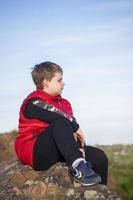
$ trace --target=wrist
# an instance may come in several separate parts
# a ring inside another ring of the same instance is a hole
[[[73,120],[71,123],[73,130],[73,132],[77,132],[77,131],[79,128],[79,124],[75,121]]]

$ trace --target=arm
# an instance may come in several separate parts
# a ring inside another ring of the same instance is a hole
[[[85,143],[85,138],[83,133],[81,129],[79,127],[78,129],[74,134],[75,139],[79,141],[81,143],[81,147],[84,147]]]
[[[25,117],[32,119],[38,119],[50,123],[58,119],[64,118],[68,119],[72,126],[74,132],[78,130],[79,126],[75,120],[74,118],[70,117],[60,110],[51,104],[47,104],[49,103],[43,101],[40,99],[30,99],[27,103],[25,107],[24,112]]]
[[[81,148],[84,148],[85,144],[85,139],[84,134],[81,129],[80,126],[77,130],[77,131],[74,132],[74,135],[75,139],[78,143]],[[71,114],[73,117],[73,110],[70,103],[68,102],[70,107]]]
[[[37,106],[45,110],[56,113],[68,119],[72,122],[73,120],[73,118],[69,116],[59,109],[53,105],[43,101],[44,100],[38,99],[36,99],[32,101],[32,104]]]

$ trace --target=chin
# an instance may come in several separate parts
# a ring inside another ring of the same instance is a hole
[[[56,96],[61,95],[61,92],[57,92],[59,93],[54,93],[53,96]]]
[[[57,92],[56,92],[55,96],[61,95],[62,94],[62,90],[61,90]]]
[[[57,95],[61,95],[62,94],[62,90],[60,93],[59,91]]]

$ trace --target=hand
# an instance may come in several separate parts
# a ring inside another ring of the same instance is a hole
[[[84,147],[85,143],[85,138],[83,133],[81,129],[79,128],[74,134],[74,136],[76,141],[79,140],[81,142],[81,146]]]

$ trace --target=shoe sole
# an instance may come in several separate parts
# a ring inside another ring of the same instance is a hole
[[[100,182],[90,183],[84,183],[74,177],[73,176],[74,181],[75,181],[79,183],[84,186],[91,186],[97,184],[101,183]]]

